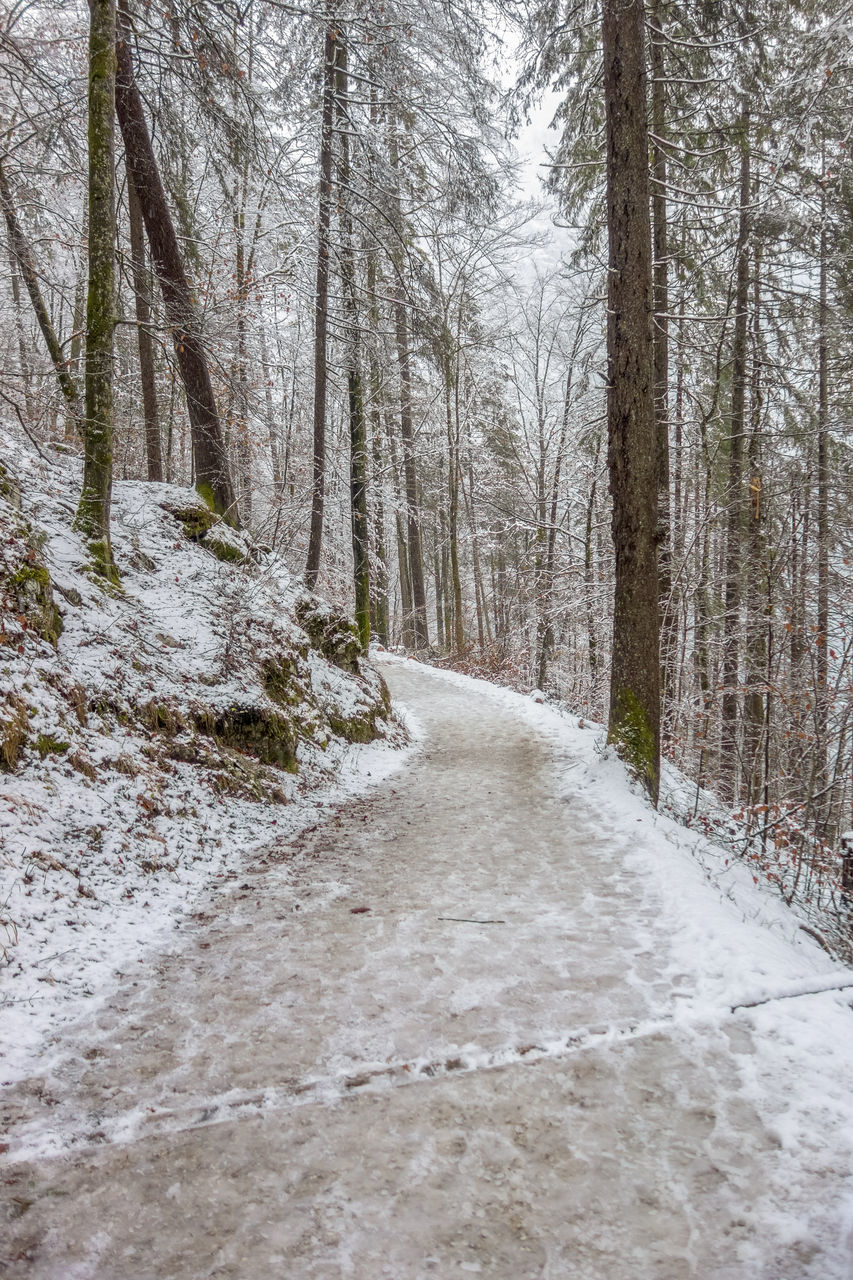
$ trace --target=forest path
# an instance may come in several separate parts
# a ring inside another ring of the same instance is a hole
[[[674,964],[654,885],[625,866],[626,842],[576,787],[567,801],[558,781],[571,766],[536,729],[498,703],[409,663],[385,666],[392,691],[424,727],[424,744],[403,771],[370,796],[341,805],[322,826],[270,851],[199,911],[193,929],[128,977],[88,1024],[62,1039],[43,1076],[9,1093],[4,1109],[11,1150],[1,1196],[10,1218],[0,1269],[9,1280],[198,1280],[201,1276],[256,1280],[418,1279],[475,1273],[507,1280],[721,1280],[843,1276],[813,1230],[791,1230],[791,1214],[814,1222],[819,1209],[789,1203],[777,1137],[761,1121],[743,1084],[758,1068],[754,1036],[735,1018],[712,1025],[678,1016],[697,978]]]

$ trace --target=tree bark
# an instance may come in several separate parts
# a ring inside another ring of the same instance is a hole
[[[153,344],[150,331],[151,316],[150,279],[145,260],[144,231],[140,204],[132,178],[128,172],[127,188],[132,269],[137,328],[148,481],[157,482],[163,481],[163,472]]]
[[[403,276],[402,245],[402,216],[400,208],[399,187],[394,195],[395,230],[399,240],[391,257],[396,277],[393,303],[396,343],[400,383],[400,409],[408,530],[409,576],[412,600],[414,643],[416,648],[427,648],[429,644],[422,544],[418,505],[418,493],[412,412],[412,393],[407,308]],[[399,165],[395,125],[392,121],[389,133],[389,149],[391,166],[396,176]]]
[[[662,21],[660,0],[651,0],[650,10],[651,26],[650,39],[652,78],[652,169],[653,277],[654,320],[653,327],[654,394],[657,452],[658,544],[658,565],[661,623],[661,663],[664,715],[672,698],[673,668],[677,635],[677,620],[672,598],[669,429],[669,300],[667,222],[666,93],[664,71]]]
[[[337,181],[341,239],[341,271],[348,332],[346,336],[350,442],[350,499],[355,615],[363,650],[367,651],[370,638],[370,589],[367,490],[367,436],[360,348],[353,224],[351,208],[351,173],[350,168],[347,46],[341,29],[337,33],[335,67],[335,105],[340,137],[339,144]]]
[[[608,292],[608,458],[613,505],[612,528],[615,553],[615,593],[608,739],[637,774],[655,804],[659,791],[660,719],[659,621],[657,557],[657,451],[651,323],[652,295],[644,16],[642,0],[604,0],[603,32],[609,259]]]
[[[818,428],[817,451],[817,561],[818,578],[817,607],[815,716],[816,737],[815,750],[816,754],[815,787],[819,791],[826,787],[829,707],[830,702],[828,656],[829,609],[829,462],[828,453],[829,389],[828,366],[828,318],[827,218],[825,188],[821,191],[820,269],[818,329]],[[819,836],[825,834],[826,824],[822,819],[828,811],[828,804],[819,804],[817,828]],[[826,168],[825,156],[822,156],[823,182]]]
[[[749,209],[751,193],[751,174],[749,144],[750,117],[748,108],[744,106],[741,116],[740,205],[736,268],[735,320],[732,359],[732,385],[729,421],[729,475],[723,649],[720,789],[724,798],[732,803],[736,799],[738,790],[739,756],[738,744],[739,684],[742,584],[742,546],[744,527],[743,473],[748,340],[749,276]]]
[[[16,332],[18,341],[18,353],[22,387],[27,418],[32,420],[34,413],[34,405],[31,390],[31,375],[20,290],[20,277],[17,259],[9,239],[8,250]]]
[[[115,0],[90,0],[88,131],[89,159],[89,255],[85,363],[85,410],[83,483],[74,526],[86,540],[96,573],[117,583],[118,579],[110,542],[110,516],[113,452],[113,402],[112,387],[115,314],[115,238],[116,230],[114,174],[115,35],[116,23]]]
[[[28,292],[35,315],[56,374],[57,380],[69,413],[79,434],[83,435],[82,413],[76,385],[70,373],[48,310],[41,293],[38,276],[30,249],[19,220],[6,174],[0,160],[0,200],[8,234],[10,257],[19,270]]]
[[[127,25],[120,19],[117,42],[116,108],[125,147],[126,161],[138,195],[154,268],[158,277],[185,392],[190,424],[196,489],[212,509],[236,526],[238,521],[228,462],[203,340],[200,319],[187,275],[146,123],[141,97],[134,79]]]
[[[327,336],[333,140],[335,85],[336,29],[330,22],[326,28],[324,41],[323,82],[320,152],[320,172],[314,324],[313,470],[311,518],[305,577],[308,589],[315,589],[320,569],[323,527],[325,483],[325,442],[327,379]]]
[[[766,578],[767,573],[765,536],[766,498],[763,492],[761,457],[761,423],[762,401],[760,347],[760,253],[756,250],[753,313],[753,364],[751,394],[751,427],[747,454],[749,495],[747,541],[747,621],[746,644],[746,688],[744,704],[744,771],[743,800],[748,805],[755,805],[761,793],[763,762],[762,741],[765,725],[766,635],[768,624]]]

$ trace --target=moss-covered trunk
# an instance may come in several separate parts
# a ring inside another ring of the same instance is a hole
[[[75,525],[87,541],[98,573],[117,581],[110,543],[109,529],[112,476],[113,420],[112,374],[115,318],[115,210],[114,177],[115,43],[116,17],[115,0],[90,0],[89,111],[89,269],[86,320],[84,462],[83,484]]]

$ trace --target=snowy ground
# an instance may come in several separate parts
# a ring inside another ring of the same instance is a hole
[[[9,1217],[3,1275],[53,1280],[171,1277],[418,1279],[461,1275],[582,1280],[846,1280],[853,1270],[853,1019],[847,989],[795,995],[852,981],[746,873],[649,808],[588,729],[527,697],[390,659],[384,667],[393,691],[421,728],[421,746],[401,772],[368,795],[334,807],[326,823],[247,853],[237,880],[200,894],[184,927],[149,954],[106,1000],[44,1047],[36,1074],[8,1091],[3,1105],[9,1143],[2,1192]]]
[[[80,480],[79,461],[25,452],[0,430],[0,1084],[26,1075],[45,1033],[66,1021],[132,969],[143,951],[187,924],[200,891],[213,883],[232,884],[253,851],[315,823],[328,807],[399,766],[401,734],[383,715],[380,680],[369,664],[345,671],[319,651],[298,620],[304,606],[346,644],[348,627],[288,573],[280,558],[216,521],[192,491],[165,484],[116,483],[113,498],[113,546],[122,580],[116,591],[88,572],[86,550],[72,526]],[[272,715],[293,731],[296,774],[235,747],[208,726],[218,720]],[[38,567],[48,575],[63,625],[58,642],[39,633],[39,609],[14,584]],[[385,742],[354,746],[339,734],[341,721],[372,715]],[[17,719],[25,726],[25,743],[6,759]],[[283,672],[281,691],[265,677],[270,669]]]

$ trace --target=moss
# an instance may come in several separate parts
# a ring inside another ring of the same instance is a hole
[[[14,598],[17,611],[25,615],[29,623],[38,634],[55,646],[63,629],[62,618],[53,600],[51,580],[45,565],[32,561],[22,565],[9,580],[9,589]]]
[[[215,514],[231,527],[236,529],[239,525],[235,516],[218,503],[212,486],[207,481],[198,481],[195,487],[197,492],[211,512]]]
[[[48,754],[63,754],[69,750],[70,743],[61,741],[47,734],[39,734],[36,739],[35,744],[35,748],[43,761]]]
[[[215,715],[208,709],[193,715],[199,732],[208,734],[224,745],[256,758],[262,762],[295,773],[297,769],[296,750],[296,733],[289,718],[264,708],[252,707],[234,707]]]
[[[268,658],[262,663],[261,673],[264,689],[271,700],[282,706],[294,706],[306,700],[307,692],[299,677],[299,667],[295,655],[281,655],[274,658]]]
[[[378,735],[376,724],[377,713],[375,708],[349,717],[341,717],[332,712],[328,714],[329,725],[334,733],[352,743],[367,743],[373,741]]]
[[[202,545],[213,553],[220,561],[234,563],[244,563],[247,557],[239,548],[225,541],[208,536],[203,539]]]
[[[345,616],[335,612],[318,600],[311,597],[304,597],[296,603],[296,616],[300,625],[306,633],[313,648],[317,649],[329,662],[352,674],[359,674],[359,661],[363,651],[356,624]]]
[[[83,568],[101,581],[102,585],[107,584],[114,588],[120,587],[120,576],[114,561],[110,544],[108,539],[104,537],[94,537],[86,540],[86,546],[89,556],[89,560]],[[74,527],[86,537],[91,528],[91,523],[81,518],[79,511]]]
[[[211,485],[205,481],[200,481],[195,485],[196,491],[205,503],[211,513],[216,513],[216,507],[215,496]]]
[[[244,552],[225,538],[217,538],[210,533],[220,524],[230,525],[229,521],[216,512],[211,491],[209,485],[202,485],[198,491],[205,504],[193,503],[184,507],[165,507],[182,526],[185,537],[191,541],[200,543],[219,559],[226,562],[241,563],[247,559]]]
[[[657,756],[655,733],[642,704],[630,688],[619,691],[614,707],[611,711],[608,741],[614,744],[619,755],[643,784],[651,796],[656,800],[659,778],[659,764]]]
[[[200,541],[218,521],[217,515],[212,511],[198,504],[193,504],[187,507],[177,508],[167,508],[170,512],[182,525],[185,536],[191,541]]]

